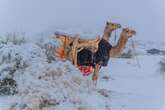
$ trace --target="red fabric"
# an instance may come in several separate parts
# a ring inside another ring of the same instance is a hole
[[[55,54],[56,57],[62,60],[63,59],[65,58],[64,51],[65,50],[59,49],[58,49]]]
[[[87,76],[91,74],[92,72],[93,74],[93,67],[91,66],[79,66],[79,70],[81,71],[84,76]]]

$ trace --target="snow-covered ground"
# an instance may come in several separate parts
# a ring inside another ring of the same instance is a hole
[[[103,74],[108,75],[110,75],[112,79],[111,81],[105,81],[103,80],[98,83],[100,88],[106,89],[110,91],[111,101],[111,109],[114,110],[164,110],[165,108],[165,80],[158,71],[159,68],[158,63],[161,59],[161,56],[149,56],[145,55],[147,56],[140,56],[139,58],[141,66],[140,68],[136,65],[135,59],[111,59],[110,64],[109,62],[109,67],[106,67],[104,71],[103,69]]]
[[[7,53],[13,50],[13,54],[18,53],[23,58],[21,67],[25,61],[27,66],[24,70],[24,73],[16,72],[15,78],[18,82],[18,88],[21,92],[17,95],[13,96],[0,96],[0,110],[4,110],[10,107],[15,102],[15,106],[16,110],[20,109],[26,110],[24,104],[31,107],[35,101],[38,105],[37,101],[41,101],[41,95],[48,100],[54,101],[55,100],[58,102],[55,107],[50,107],[43,109],[46,110],[96,110],[165,110],[165,77],[159,73],[159,66],[158,62],[165,56],[159,55],[155,55],[139,54],[138,58],[140,62],[140,67],[138,66],[135,58],[130,59],[118,58],[111,58],[108,66],[101,68],[100,74],[100,78],[98,82],[96,87],[92,84],[91,80],[91,76],[87,77],[83,77],[79,71],[75,67],[71,66],[69,62],[57,62],[47,63],[44,49],[41,49],[39,46],[32,43],[28,43],[24,44],[21,44],[21,46],[16,46],[12,44],[4,45],[10,50],[4,50],[2,46],[0,46],[0,50]],[[137,51],[144,52],[149,47],[143,42],[138,42]],[[157,43],[155,48],[159,48],[159,44],[163,48],[164,44]],[[148,42],[147,45],[151,45]]]

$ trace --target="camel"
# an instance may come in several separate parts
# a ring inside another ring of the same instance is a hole
[[[76,53],[80,51],[85,48],[88,49],[93,52],[97,52],[96,51],[98,47],[98,44],[100,40],[100,37],[98,36],[94,39],[83,39],[79,38],[79,36],[78,35],[74,36],[74,37],[59,33],[55,33],[55,38],[60,41],[60,45],[59,47],[55,49],[55,56],[56,56],[61,59],[66,59],[72,61],[72,63],[76,65],[75,61],[76,62],[74,59],[76,58],[75,56],[75,54],[76,56],[75,51],[77,51]]]
[[[55,51],[55,56],[56,56],[61,59],[67,59],[71,61],[74,59],[72,58],[74,55],[72,57],[71,53],[72,54],[71,48],[76,37],[71,36],[60,33],[57,33],[56,31],[55,36],[56,36],[55,38],[59,40],[60,40],[61,44]],[[104,39],[108,41],[111,35],[112,31],[117,30],[115,29],[121,28],[121,25],[117,23],[109,22],[107,20],[106,25],[104,29],[104,33],[102,37]],[[79,43],[82,43],[78,45],[80,46],[78,47],[81,47],[81,48],[79,51],[84,48],[82,48],[82,47],[91,47],[89,48],[94,47],[91,45],[95,45],[94,48],[95,51],[98,47],[94,42],[98,41],[100,39],[99,36],[95,39],[91,39],[87,40],[79,38]],[[93,49],[92,50],[93,52]]]
[[[123,28],[122,33],[121,31],[120,39],[118,41],[117,45],[111,48],[110,52],[109,53],[109,57],[116,57],[120,55],[126,44],[126,43],[128,40],[130,38],[134,35],[136,35],[136,31],[126,28]],[[94,72],[92,78],[93,80],[97,80],[99,76],[99,72],[101,65],[97,64],[96,64]]]
[[[98,45],[100,41],[100,37],[98,36],[96,39],[92,40],[82,40],[78,38],[80,37],[76,37],[74,41],[73,40],[73,45],[71,50],[72,54],[72,62],[76,67],[77,65],[77,56],[78,52],[79,52],[84,49],[88,49],[89,50],[93,53],[95,53],[98,49]]]
[[[111,37],[112,31],[117,30],[115,29],[121,28],[121,25],[117,23],[107,22],[106,23],[106,27],[105,25],[104,32],[102,38],[106,40],[107,41],[109,41],[110,37]]]
[[[104,30],[103,37],[101,37],[107,41],[109,41],[109,40],[111,36],[112,31],[117,29],[122,27],[120,26],[122,25],[115,23],[108,22],[107,21],[106,26]],[[117,45],[112,47],[110,54],[111,57],[118,57],[122,51],[125,45],[126,42],[128,41],[125,41],[125,44],[123,40],[124,45],[123,43],[123,46],[119,45],[120,42],[118,42],[118,44]],[[128,30],[130,29],[126,28],[124,29],[128,29]],[[120,41],[121,40],[123,39],[118,40]]]
[[[73,37],[62,34],[55,33],[57,39],[60,40],[61,44],[61,46],[55,50],[55,53],[61,54],[62,57],[60,58],[65,58],[69,60],[76,66],[77,66],[77,53],[81,51],[81,50],[85,48],[88,49],[94,53],[97,51],[99,43],[102,40],[98,37],[95,39],[86,40],[84,39],[80,39],[79,36],[77,36]],[[112,47],[110,52],[109,53],[109,57],[112,57],[120,55],[121,51],[123,50],[126,43],[128,39],[129,38],[136,34],[137,33],[133,30],[127,29],[129,28],[124,28],[121,34],[121,36],[116,46]],[[93,80],[97,80],[98,79],[100,67],[103,66],[99,64],[95,64],[94,71],[92,78]],[[113,30],[118,29],[116,28],[111,28],[111,32],[110,30],[108,35],[107,26],[111,23],[107,23],[107,25],[105,29],[104,34],[102,38],[108,42],[110,35],[112,31]],[[120,25],[118,25],[118,27],[119,29]]]
[[[112,31],[117,30],[115,29],[121,28],[121,25],[117,23],[109,22],[107,20],[106,25],[104,29],[104,32],[102,38],[103,39],[107,41],[109,41],[109,40],[111,36]],[[73,64],[77,65],[75,64],[77,64],[77,58],[76,60],[77,56],[74,56],[78,54],[77,53],[75,49],[74,50],[75,52],[72,59],[73,59]],[[87,41],[84,41],[84,44],[83,42],[79,44],[79,48],[80,47],[82,48],[78,51],[80,51],[84,48],[82,47],[86,45],[84,45],[85,42],[89,45]],[[97,49],[98,47],[95,43],[95,48],[97,46]],[[91,46],[89,47],[92,47],[92,43],[90,44]],[[94,53],[93,50],[92,52]]]
[[[120,55],[124,48],[126,44],[126,43],[130,37],[131,38],[133,35],[136,35],[136,31],[128,29],[129,28],[124,28],[122,31],[121,36],[120,34],[120,38],[117,44],[117,45],[112,47],[110,53],[110,57],[118,57]]]

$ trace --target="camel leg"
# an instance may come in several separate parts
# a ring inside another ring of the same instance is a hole
[[[73,43],[72,52],[73,52],[72,55],[73,64],[76,66],[77,66],[77,48],[79,37],[76,37]]]
[[[98,64],[96,64],[92,78],[93,81],[97,81],[99,76],[99,71],[101,66]]]

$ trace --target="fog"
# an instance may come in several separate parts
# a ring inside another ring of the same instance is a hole
[[[128,27],[136,30],[137,34],[136,39],[143,40],[154,41],[158,41],[163,42],[165,38],[164,39],[165,19],[165,0],[0,0],[0,36],[8,32],[25,32],[28,34],[36,35],[35,34],[55,30],[59,28],[61,29],[64,28],[73,29],[73,30],[78,28],[83,31],[90,31],[97,34],[101,34],[103,30],[106,21],[112,21],[120,23],[124,27]]]

